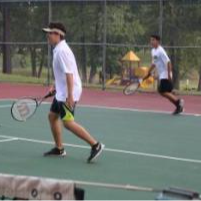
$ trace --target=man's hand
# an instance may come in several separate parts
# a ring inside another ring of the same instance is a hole
[[[54,94],[56,89],[55,90],[55,85],[52,85],[49,89],[49,93]]]
[[[75,102],[74,101],[73,96],[69,96],[66,101],[66,106],[70,109],[72,110],[74,107]]]
[[[171,62],[168,62],[168,80],[172,82],[173,77],[172,74],[172,66]]]
[[[143,82],[150,77],[151,74],[150,73],[148,74],[143,78],[142,77],[141,82]]]
[[[172,73],[168,73],[168,79],[171,83],[172,81]]]
[[[156,65],[152,64],[148,71],[147,75],[141,80],[144,81],[150,77],[151,76],[151,72],[154,70],[155,66]]]

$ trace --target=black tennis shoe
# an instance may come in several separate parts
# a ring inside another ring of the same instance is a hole
[[[102,152],[105,146],[105,145],[102,144],[98,142],[98,143],[93,146],[92,146],[90,155],[87,161],[89,163],[93,162]]]
[[[54,148],[49,151],[45,153],[44,154],[45,158],[47,156],[66,156],[66,152],[64,148],[60,149],[59,149],[56,147]]]
[[[182,113],[184,110],[184,100],[180,99],[179,100],[178,105],[174,112],[173,111],[173,115],[177,115]]]

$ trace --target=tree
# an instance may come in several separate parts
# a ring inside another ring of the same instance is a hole
[[[40,4],[36,4],[18,3],[16,8],[15,4],[10,4],[11,20],[12,27],[11,28],[11,38],[13,41],[22,42],[31,42],[31,43],[35,42],[39,42],[44,40],[44,35],[42,32],[42,27],[47,26],[48,22],[48,16],[47,3],[46,5],[41,3]],[[25,50],[20,52],[23,54],[28,51],[30,56],[31,72],[32,76],[37,77],[41,74],[43,68],[39,65],[44,61],[45,54],[47,51],[43,50],[48,46],[42,46],[34,44],[30,45],[26,45],[15,48],[13,48],[13,52],[16,52],[19,48]],[[38,65],[39,66],[41,67],[37,70]]]
[[[2,49],[3,53],[3,73],[8,73],[9,75],[12,71],[11,62],[11,52],[10,45],[5,43],[11,42],[10,41],[10,13],[9,4],[7,3],[3,3],[2,6],[3,25],[3,42],[6,44],[4,44]]]
[[[184,1],[175,1],[171,0],[165,2],[164,17],[164,30],[163,28],[165,43],[166,45],[175,46],[196,46],[201,44],[200,36],[201,30],[200,22],[201,16],[201,4],[192,1],[188,2]],[[174,81],[176,88],[179,88],[179,81],[185,77],[189,73],[194,70],[198,71],[201,65],[200,62],[200,58],[198,49],[170,48],[170,55],[174,68]]]
[[[67,41],[73,49],[76,56],[78,62],[78,66],[81,67],[82,79],[85,82],[88,74],[87,68],[90,68],[89,75],[89,82],[93,82],[94,77],[97,72],[97,68],[101,65],[100,60],[101,46],[92,44],[93,45],[87,45],[87,43],[100,43],[102,40],[102,32],[103,14],[102,6],[101,2],[91,3],[86,2],[72,3],[68,3],[64,2],[66,3],[61,3],[53,4],[54,10],[53,15],[55,21],[60,21],[64,23],[67,28],[67,38],[66,36]],[[72,41],[78,44],[71,44]]]
[[[138,12],[136,9],[136,5],[124,3],[120,4],[119,4],[112,3],[108,5],[107,12],[108,13],[107,20],[107,42],[111,44],[122,44],[120,43],[127,44],[135,44],[139,42],[141,37],[139,37],[145,34],[145,28],[141,22],[139,18],[139,13],[140,7],[138,5]],[[129,45],[128,46],[128,47],[113,46],[113,48],[112,45],[111,46],[107,48],[107,52],[106,63],[107,64],[106,71],[112,78],[115,73],[120,74],[121,69],[120,68],[120,63],[119,61],[122,57],[124,53],[129,50]]]

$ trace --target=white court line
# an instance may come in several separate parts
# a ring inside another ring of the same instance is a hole
[[[5,135],[0,135],[0,138],[4,138],[9,139],[7,138],[12,139],[13,139],[13,137],[9,137]]]
[[[17,99],[12,98],[14,99],[10,98],[11,99],[7,98],[2,98],[1,97],[0,102],[7,101],[13,101]]]
[[[0,143],[5,142],[15,141],[19,139],[17,138],[8,138],[6,139],[0,140]]]
[[[0,105],[0,108],[9,108],[13,105],[11,104],[8,104],[4,105]],[[41,104],[45,105],[49,104],[51,104],[47,102]]]
[[[113,107],[104,106],[94,105],[95,106],[91,105],[79,104],[78,107],[87,108],[100,109],[115,110],[122,111],[139,112],[145,113],[162,114],[170,114],[172,113],[167,111],[151,110],[138,109],[130,108]],[[180,115],[186,116],[190,116],[201,117],[201,114],[195,113],[183,113]],[[11,104],[7,105],[0,105],[0,108],[8,108],[12,106]],[[45,105],[49,105],[52,103],[48,102],[44,102],[41,104]]]
[[[8,105],[0,105],[0,108],[8,108],[12,106],[11,104],[6,104]]]
[[[196,159],[192,159],[176,157],[163,155],[153,154],[140,152],[130,151],[118,149],[105,148],[104,151],[116,153],[125,154],[135,155],[140,156],[156,158],[162,159],[173,160],[183,162],[194,163],[201,164],[201,160]],[[27,138],[17,138],[18,140],[35,143],[46,144],[54,144],[54,143],[50,141],[40,140],[33,139]],[[64,143],[65,146],[77,148],[86,149],[90,149],[90,147],[89,146],[79,145]],[[15,138],[17,137],[11,136],[6,136],[9,138]],[[7,137],[4,135],[0,135],[2,137]]]
[[[167,111],[153,110],[137,109],[131,108],[111,107],[106,106],[90,105],[81,104],[77,106],[80,107],[92,108],[103,109],[114,110],[125,111],[138,112],[147,113],[162,114],[171,114],[171,112]],[[183,113],[180,115],[190,116],[194,116],[201,117],[201,114],[193,113]]]

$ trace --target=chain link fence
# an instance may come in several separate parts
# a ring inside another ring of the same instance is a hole
[[[94,0],[23,0],[0,0],[0,80],[7,81],[30,82],[46,84],[50,84],[53,79],[51,64],[52,56],[52,48],[47,43],[46,37],[41,30],[44,27],[51,21],[60,21],[64,23],[67,29],[67,33],[66,40],[74,51],[83,83],[87,86],[101,86],[103,89],[111,87],[121,88],[125,84],[124,79],[125,68],[130,68],[149,67],[151,60],[149,41],[150,34],[157,33],[161,35],[162,39],[162,43],[166,49],[172,61],[174,73],[174,84],[176,89],[185,90],[201,90],[201,16],[201,0]],[[136,62],[130,61],[123,61],[122,59],[130,50],[141,60]],[[152,88],[156,88],[155,83]]]

